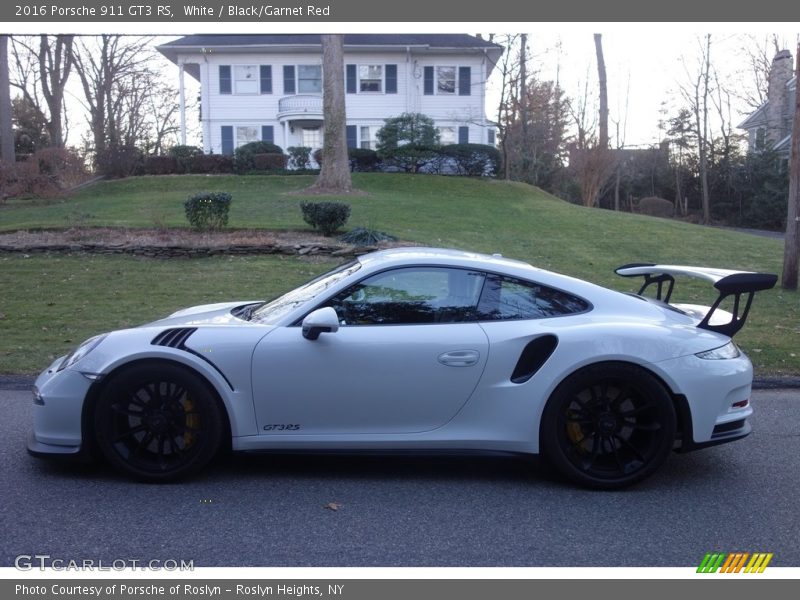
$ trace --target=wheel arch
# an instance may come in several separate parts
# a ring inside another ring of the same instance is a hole
[[[143,366],[157,367],[166,364],[177,367],[198,378],[201,383],[206,386],[214,399],[218,404],[224,420],[222,424],[222,432],[223,436],[222,449],[228,451],[231,447],[233,434],[228,406],[225,395],[220,392],[218,385],[202,371],[179,360],[161,357],[155,358],[151,357],[136,359],[116,365],[113,369],[94,382],[90,387],[83,404],[81,417],[82,446],[92,457],[100,457],[95,435],[94,415],[97,402],[105,388],[118,375],[132,368]]]
[[[585,364],[565,374],[552,388],[546,400],[542,403],[539,415],[539,447],[541,453],[541,444],[543,421],[542,416],[548,404],[556,394],[560,387],[572,377],[584,370],[606,366],[618,365],[638,369],[652,377],[661,385],[672,401],[676,418],[676,439],[683,440],[692,440],[692,422],[691,413],[687,399],[683,394],[676,392],[671,384],[659,371],[637,362],[617,359],[602,360]]]

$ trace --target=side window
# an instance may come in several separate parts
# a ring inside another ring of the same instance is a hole
[[[501,320],[534,319],[567,315],[587,311],[590,306],[587,302],[577,297],[558,290],[523,280],[495,275],[489,275],[486,280],[478,309],[479,320]]]
[[[466,270],[435,267],[411,267],[396,269],[377,274],[362,281],[333,298],[327,305],[335,308],[343,325],[389,325],[468,322],[476,320],[476,310],[485,277],[483,273]]]

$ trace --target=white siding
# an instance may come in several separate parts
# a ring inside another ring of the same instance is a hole
[[[485,117],[485,83],[487,67],[483,53],[465,52],[461,54],[408,53],[404,50],[396,52],[348,52],[345,56],[345,64],[366,65],[397,64],[397,94],[385,93],[385,66],[383,91],[346,94],[347,124],[358,126],[360,146],[360,126],[380,127],[385,119],[407,112],[421,112],[431,117],[439,127],[454,127],[458,137],[458,126],[470,126],[469,142],[486,144],[488,124]],[[206,151],[221,152],[221,127],[225,125],[238,126],[274,126],[274,142],[284,148],[283,125],[278,118],[279,100],[284,97],[283,66],[290,65],[322,64],[319,52],[286,54],[275,53],[218,53],[211,55],[180,55],[179,62],[200,63],[204,145]],[[234,93],[220,94],[219,69],[221,65],[243,65],[272,65],[272,94],[240,94]],[[467,97],[456,94],[424,95],[424,66],[471,67],[471,94]],[[296,129],[295,134],[288,134],[288,145],[300,145],[302,136]]]

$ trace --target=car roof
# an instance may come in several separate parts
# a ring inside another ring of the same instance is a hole
[[[477,268],[487,270],[511,271],[524,270],[540,270],[523,261],[506,258],[499,254],[488,254],[452,249],[429,247],[402,247],[376,251],[359,257],[359,261],[365,266],[373,267],[408,264],[423,264],[427,263]]]

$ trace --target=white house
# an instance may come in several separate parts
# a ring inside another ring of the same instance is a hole
[[[230,154],[239,145],[258,140],[273,142],[284,149],[293,146],[321,147],[324,128],[322,105],[322,61],[320,35],[311,34],[288,34],[284,35],[190,35],[159,46],[158,50],[180,68],[181,141],[186,144],[185,73],[200,81],[201,117],[204,151]],[[494,144],[494,126],[486,117],[486,81],[503,50],[501,46],[475,36],[456,34],[347,34],[344,39],[347,129],[348,146],[375,149],[376,134],[386,119],[407,112],[424,113],[433,119],[440,133],[442,143],[471,143]]]

